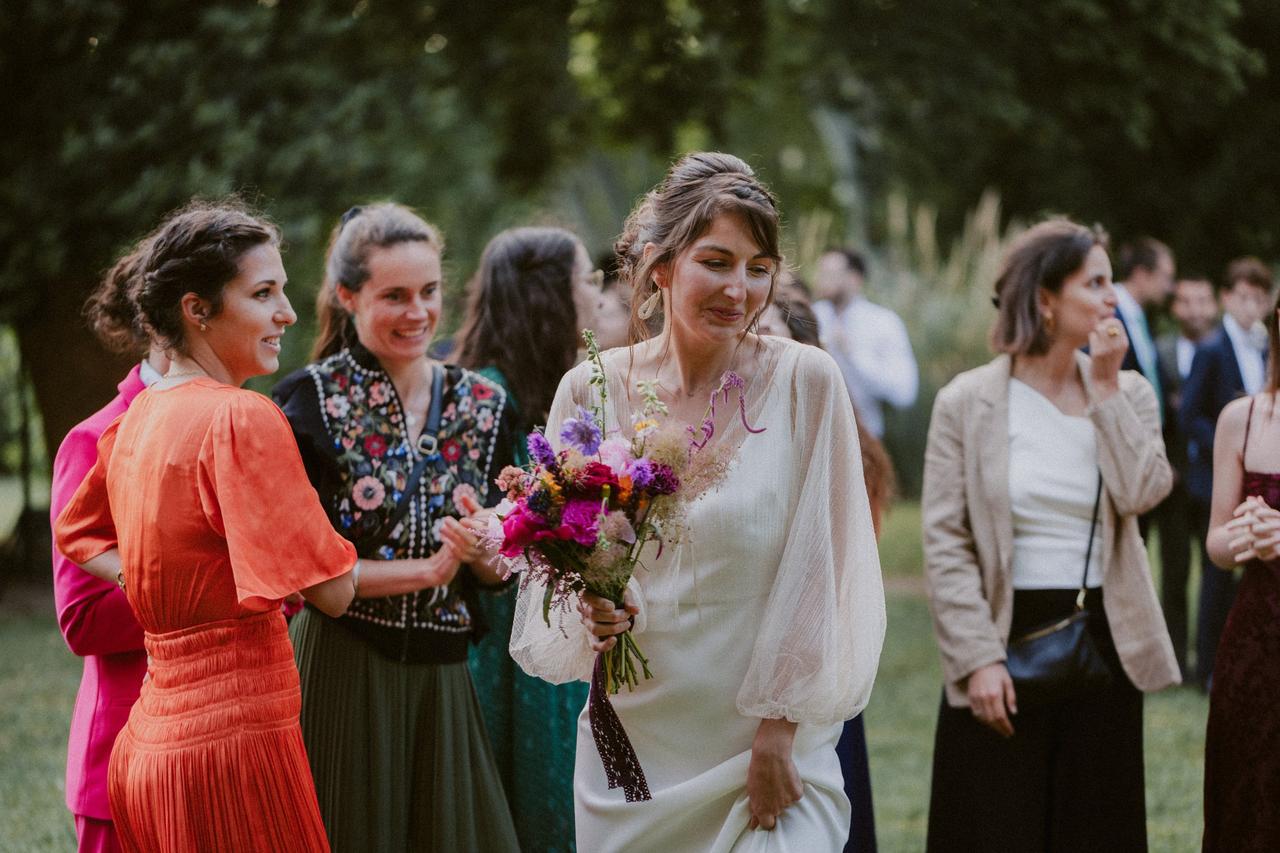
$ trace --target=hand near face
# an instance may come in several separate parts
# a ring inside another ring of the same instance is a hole
[[[1091,363],[1090,377],[1098,400],[1106,399],[1119,390],[1118,378],[1121,365],[1129,348],[1129,341],[1122,324],[1117,318],[1112,317],[1101,320],[1089,335]]]

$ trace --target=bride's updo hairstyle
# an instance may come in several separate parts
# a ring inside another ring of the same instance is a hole
[[[185,294],[193,293],[210,303],[212,317],[221,311],[223,287],[238,275],[240,258],[262,244],[280,245],[280,232],[276,226],[234,197],[216,201],[193,201],[167,218],[150,240],[145,259],[140,262],[141,279],[132,295],[148,335],[165,349],[185,352],[181,301]]]
[[[623,233],[615,244],[620,270],[620,280],[632,288],[630,331],[632,343],[648,337],[650,327],[640,313],[642,307],[658,288],[652,274],[656,267],[672,262],[707,230],[716,216],[728,212],[740,213],[749,224],[752,238],[764,253],[775,260],[769,295],[760,312],[770,305],[783,259],[779,245],[780,218],[776,200],[747,163],[735,156],[716,152],[699,152],[686,155],[673,165],[661,183],[645,195],[626,221]],[[643,256],[645,246],[649,242],[657,247],[646,262]],[[759,311],[750,321],[748,328],[754,327],[759,319]]]

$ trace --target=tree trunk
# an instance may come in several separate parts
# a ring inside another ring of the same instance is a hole
[[[63,438],[72,427],[102,406],[114,396],[116,386],[130,367],[131,360],[108,353],[100,345],[84,321],[82,307],[93,285],[53,287],[46,290],[46,297],[35,311],[13,321],[22,356],[28,371],[42,419],[44,440],[48,458],[51,462]]]

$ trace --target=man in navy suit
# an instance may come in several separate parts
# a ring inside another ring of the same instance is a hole
[[[1188,631],[1189,623],[1188,592],[1193,539],[1204,539],[1205,532],[1198,532],[1186,483],[1187,458],[1185,437],[1177,423],[1183,386],[1190,373],[1196,348],[1218,326],[1218,306],[1213,283],[1206,277],[1190,276],[1177,281],[1170,310],[1178,329],[1160,336],[1156,342],[1162,392],[1163,428],[1167,457],[1175,475],[1172,493],[1153,511],[1160,533],[1161,602],[1174,651],[1185,682],[1190,682],[1192,673],[1188,666]]]
[[[1183,392],[1178,422],[1187,441],[1187,486],[1201,539],[1202,572],[1197,644],[1197,677],[1203,689],[1209,686],[1217,645],[1234,597],[1236,578],[1234,572],[1215,570],[1204,549],[1203,533],[1207,530],[1212,494],[1213,443],[1217,419],[1223,408],[1237,396],[1257,394],[1263,388],[1266,370],[1267,336],[1262,320],[1271,308],[1272,277],[1268,268],[1255,258],[1244,258],[1233,262],[1228,268],[1221,299],[1224,313],[1222,324],[1197,350]]]

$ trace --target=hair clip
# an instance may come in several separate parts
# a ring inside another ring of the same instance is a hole
[[[362,206],[357,205],[350,208],[340,217],[340,227],[345,227],[349,222],[360,214],[363,210]]]

